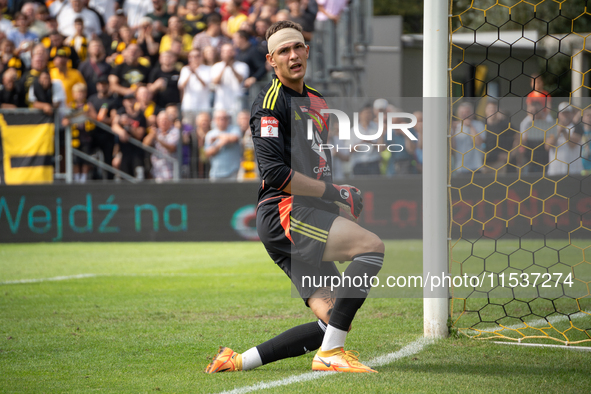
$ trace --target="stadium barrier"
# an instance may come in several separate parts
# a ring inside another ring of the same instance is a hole
[[[67,184],[73,183],[73,157],[76,156],[106,171],[118,176],[122,179],[132,183],[136,183],[144,180],[129,175],[117,169],[106,163],[91,156],[72,146],[72,127],[68,125],[65,129],[65,174],[59,174],[63,176]],[[134,138],[129,138],[128,142],[142,150],[147,154],[155,155],[165,160],[173,165],[173,172],[172,181],[178,181],[180,178],[180,162],[182,162],[182,141],[180,137],[177,148],[177,153],[173,156],[161,152],[152,147],[146,145]],[[115,136],[119,136],[109,126],[101,122],[94,121],[82,113],[74,113],[69,115],[70,123],[92,122],[95,126],[104,131]],[[58,150],[60,146],[56,145],[55,149]]]
[[[0,185],[7,184],[14,185],[28,183],[51,183],[54,179],[54,171],[53,167],[54,157],[54,144],[58,145],[58,133],[54,133],[56,118],[45,115],[41,110],[17,108],[0,110]]]
[[[202,181],[167,184],[146,183],[134,184],[97,184],[0,186],[0,242],[140,241],[221,241],[258,240],[255,225],[255,208],[258,183],[213,183]],[[364,207],[359,223],[384,239],[422,239],[422,193],[421,176],[394,178],[379,178],[350,181],[363,191]],[[554,193],[554,183],[537,183],[532,186],[534,195],[548,197],[543,205],[538,200],[523,201],[521,209],[541,213],[534,222],[516,220],[508,224],[514,231],[528,232],[534,225],[536,234],[560,237],[569,234],[564,231],[552,231],[557,225],[564,229],[579,225],[571,215],[565,214],[564,199]],[[459,203],[454,209],[454,218],[462,221],[464,236],[493,236],[498,232],[504,232],[507,224],[489,222],[483,230],[482,223],[486,222],[494,205],[484,203],[471,210],[468,205],[482,198],[482,191],[474,187],[461,195],[466,207]],[[486,199],[490,201],[507,201],[507,204],[497,204],[497,209],[517,209],[507,198],[507,188],[495,188]],[[509,199],[519,201],[529,194],[529,186],[523,183],[523,188],[511,188]],[[571,198],[570,205],[591,206],[591,196],[582,196],[575,201]],[[511,183],[509,175],[504,183]],[[483,181],[490,176],[482,175]]]

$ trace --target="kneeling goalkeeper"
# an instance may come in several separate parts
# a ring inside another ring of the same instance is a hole
[[[258,164],[263,181],[259,189],[257,213],[257,231],[271,258],[289,276],[305,303],[320,320],[295,327],[241,354],[223,346],[205,370],[209,373],[250,369],[285,358],[299,356],[319,348],[312,362],[312,370],[348,372],[377,372],[363,364],[349,351],[344,350],[345,340],[355,315],[369,293],[370,287],[340,287],[335,294],[325,287],[316,287],[309,281],[303,281],[302,277],[341,276],[333,261],[351,261],[344,274],[350,277],[376,276],[383,265],[384,245],[379,238],[353,221],[339,215],[339,207],[343,207],[356,219],[362,210],[362,201],[359,190],[351,186],[333,185],[331,172],[332,160],[329,151],[319,149],[320,144],[326,144],[328,136],[327,119],[315,123],[313,140],[307,140],[307,119],[328,107],[321,94],[304,83],[309,47],[305,44],[300,25],[289,21],[280,21],[271,26],[266,33],[268,52],[267,59],[276,72],[273,79],[261,92],[253,104],[250,121]],[[292,106],[292,97],[305,104]]]

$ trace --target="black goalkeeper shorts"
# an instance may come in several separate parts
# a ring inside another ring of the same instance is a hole
[[[276,198],[276,202],[270,202],[259,206],[257,210],[256,226],[259,236],[271,258],[289,277],[307,306],[308,300],[320,286],[315,286],[314,281],[307,278],[318,278],[328,276],[341,276],[333,261],[322,261],[329,230],[338,215],[314,208],[292,204],[292,197]]]

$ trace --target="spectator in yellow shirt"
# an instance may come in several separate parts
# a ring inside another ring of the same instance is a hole
[[[50,71],[50,76],[52,80],[61,80],[66,96],[66,104],[69,108],[73,102],[72,88],[75,84],[80,83],[86,85],[86,83],[81,73],[77,69],[68,68],[68,59],[66,51],[60,48],[56,51],[56,55],[53,61],[55,66]]]
[[[241,11],[242,0],[230,0],[227,4],[227,11],[230,16],[227,21],[222,22],[222,31],[224,35],[230,38],[239,30],[243,22],[247,21],[248,17]]]
[[[169,19],[168,24],[168,32],[162,38],[160,44],[159,53],[161,54],[171,50],[172,44],[173,41],[178,38],[182,40],[182,48],[179,54],[177,54],[178,58],[183,60],[187,60],[188,54],[192,48],[193,37],[185,32],[183,24],[179,17],[174,16]]]

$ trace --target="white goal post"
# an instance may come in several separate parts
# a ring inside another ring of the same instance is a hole
[[[429,273],[434,274],[448,273],[448,238],[447,188],[448,176],[447,172],[448,122],[447,101],[448,91],[448,66],[449,34],[448,30],[449,0],[424,0],[423,58],[423,107],[424,115],[423,128],[424,132],[423,149],[423,278]],[[448,288],[444,287],[433,293],[428,286],[424,288],[424,337],[440,338],[448,336],[447,322],[449,314],[448,297]]]

